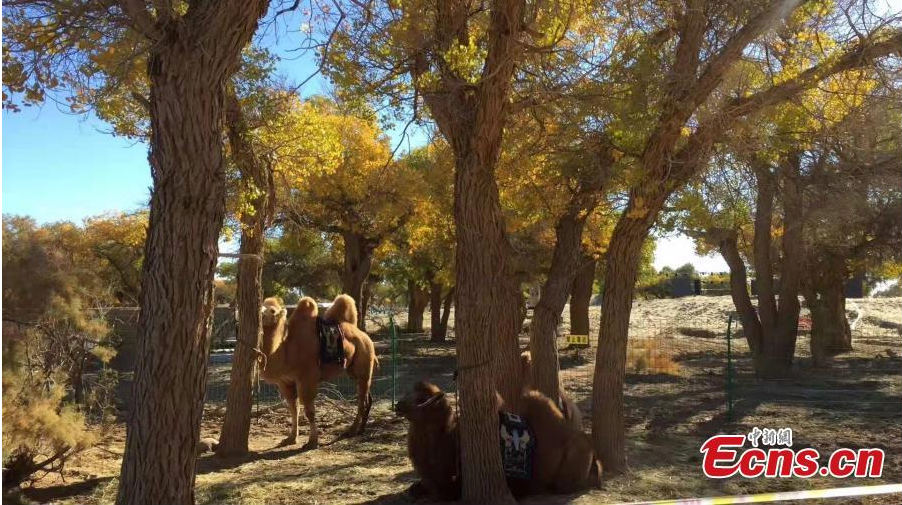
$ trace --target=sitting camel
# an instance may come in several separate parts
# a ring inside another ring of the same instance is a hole
[[[460,496],[460,483],[458,478],[459,462],[459,429],[457,416],[450,403],[441,390],[433,384],[422,381],[414,385],[413,390],[396,404],[395,412],[411,421],[408,433],[408,455],[416,472],[421,480],[413,485],[409,491],[413,497],[430,496],[445,500],[458,500]]]
[[[321,363],[320,342],[317,331],[318,307],[313,298],[305,297],[300,300],[290,318],[286,318],[286,310],[278,298],[266,298],[262,308],[263,343],[262,350],[266,357],[261,376],[265,381],[276,385],[288,406],[291,417],[291,426],[287,437],[281,442],[280,446],[296,444],[298,432],[298,400],[300,396],[310,428],[308,440],[303,446],[303,450],[315,449],[318,445],[318,431],[315,421],[315,401],[320,381],[332,378],[344,371],[357,382],[357,412],[354,422],[342,436],[352,436],[364,432],[372,402],[370,391],[373,370],[378,364],[373,343],[367,334],[357,328],[357,314],[354,302],[350,296],[343,294],[338,296],[326,311],[322,319],[336,321],[342,335],[344,363]]]
[[[577,430],[582,430],[582,414],[574,400],[566,392],[562,382],[559,382],[559,391],[560,399],[558,406],[565,418],[572,427]],[[523,392],[535,389],[533,377],[533,367],[531,351],[527,349],[521,353],[521,366],[522,388]]]
[[[591,486],[600,487],[602,468],[600,462],[595,458],[590,438],[572,426],[553,402],[537,391],[524,391],[517,414],[526,420],[536,441],[532,464],[532,476],[528,479],[508,477],[508,485],[515,496],[547,492],[570,493]],[[410,488],[410,493],[415,497],[427,493],[436,498],[447,500],[457,499],[460,495],[459,462],[460,453],[458,416],[442,390],[433,384],[424,381],[416,384],[411,392],[396,405],[396,412],[411,421],[408,436],[408,453],[414,468],[421,480]],[[498,395],[497,405],[500,413],[505,410],[503,402]]]

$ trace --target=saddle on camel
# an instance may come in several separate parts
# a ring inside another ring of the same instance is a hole
[[[360,434],[365,430],[372,402],[370,391],[373,371],[378,364],[373,343],[366,333],[357,328],[357,313],[355,303],[350,296],[343,294],[337,297],[321,318],[315,301],[308,297],[301,298],[289,319],[281,300],[277,298],[266,298],[262,306],[263,339],[262,352],[266,357],[261,375],[264,380],[277,386],[289,409],[291,424],[288,435],[279,445],[291,445],[296,443],[298,433],[299,399],[303,404],[304,412],[309,424],[309,437],[302,449],[318,448],[319,432],[315,420],[315,400],[320,382],[345,373],[357,383],[357,413],[353,423],[341,437]]]
[[[500,449],[509,488],[515,496],[550,492],[557,493],[571,493],[591,486],[600,487],[602,467],[595,457],[589,437],[573,427],[553,401],[536,391],[525,391],[520,399],[519,412],[507,412],[499,395],[498,400]],[[460,495],[460,453],[458,416],[442,389],[426,381],[421,381],[396,405],[396,412],[409,420],[408,443],[408,454],[420,481],[411,487],[410,492],[413,496],[428,495],[445,500],[457,499]]]

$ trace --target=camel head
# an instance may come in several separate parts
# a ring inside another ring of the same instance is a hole
[[[426,381],[420,381],[413,386],[412,390],[396,404],[395,410],[397,414],[402,416],[413,422],[435,421],[444,424],[451,413],[451,406],[443,391],[437,386]]]
[[[264,328],[276,326],[278,323],[286,317],[287,311],[283,305],[281,299],[277,297],[270,297],[265,299],[261,308],[262,320],[262,325]]]

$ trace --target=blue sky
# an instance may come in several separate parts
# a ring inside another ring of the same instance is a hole
[[[40,223],[68,220],[78,222],[87,217],[109,212],[136,210],[147,205],[151,183],[146,144],[110,135],[106,124],[92,115],[72,115],[51,101],[41,107],[24,108],[20,113],[2,112],[2,212],[6,214],[29,215]],[[281,58],[277,71],[291,80],[299,83],[316,69],[311,54],[299,56],[295,49],[302,39],[296,30],[300,25],[300,15],[281,18],[263,34],[258,42],[271,50]],[[726,271],[726,266],[720,258],[701,258],[695,255],[691,240],[685,237],[674,237],[659,241],[655,262],[657,269],[666,266],[676,267],[691,261],[700,271]],[[323,78],[315,77],[301,91],[305,96],[325,92],[328,88]],[[413,132],[411,144],[423,143],[422,132]],[[395,143],[398,132],[390,132]]]

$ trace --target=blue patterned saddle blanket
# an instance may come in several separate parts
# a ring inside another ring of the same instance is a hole
[[[337,364],[344,366],[345,361],[343,341],[344,337],[339,322],[334,320],[317,317],[316,324],[316,329],[320,347],[319,355],[321,364]]]
[[[503,465],[505,473],[508,478],[523,479],[531,479],[533,470],[533,462],[536,446],[536,439],[526,420],[515,414],[503,412],[499,413],[500,420],[500,443]]]

